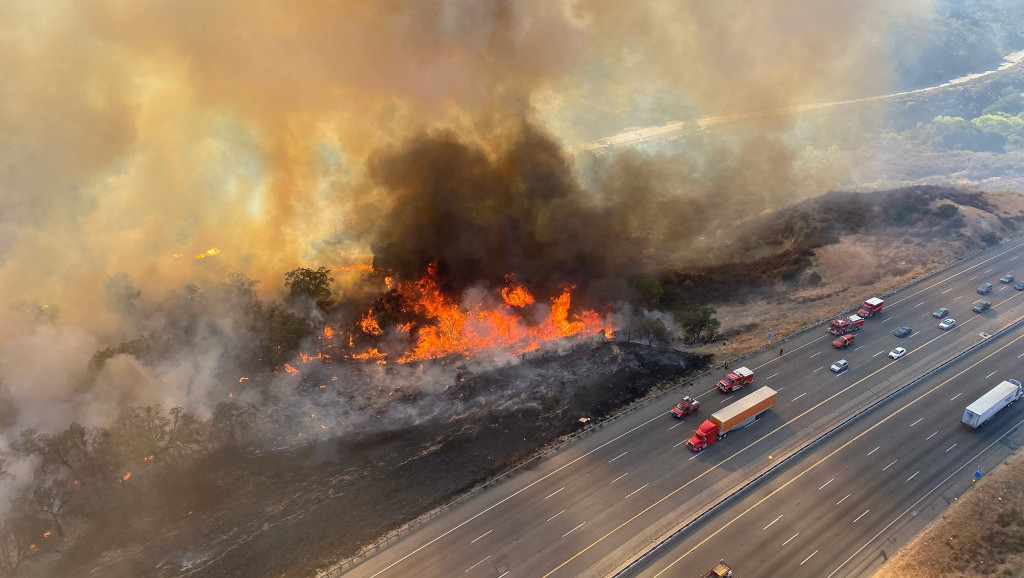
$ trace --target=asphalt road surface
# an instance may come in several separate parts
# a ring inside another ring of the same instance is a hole
[[[1003,380],[1024,377],[1024,327],[1017,327],[903,392],[817,446],[805,456],[774,473],[769,480],[685,532],[628,575],[645,577],[695,575],[724,558],[739,576],[836,577],[867,576],[971,487],[975,472],[987,472],[1024,442],[1024,404],[1011,405],[975,431],[959,423],[964,407]]]
[[[998,282],[1000,276],[1013,271],[1024,245],[1017,241],[985,252],[946,271],[889,296],[882,315],[867,320],[854,345],[842,352],[831,348],[832,337],[821,325],[785,340],[785,354],[779,357],[778,344],[737,362],[755,370],[754,383],[728,397],[713,389],[722,372],[713,371],[595,430],[524,470],[467,497],[346,573],[353,576],[607,576],[787,456],[866,407],[978,343],[1024,315],[1024,294]],[[689,452],[683,444],[703,418],[762,384],[779,391],[777,405],[754,425],[731,434],[699,455]],[[701,411],[678,421],[667,412],[684,393],[701,399]],[[982,282],[993,283],[992,309],[980,316],[970,311]],[[939,307],[948,307],[958,326],[946,332],[930,314]],[[849,361],[851,369],[835,376],[828,367],[841,357]],[[891,361],[886,354],[897,345],[911,350],[903,359]],[[912,336],[897,339],[892,332],[903,324],[914,328]]]

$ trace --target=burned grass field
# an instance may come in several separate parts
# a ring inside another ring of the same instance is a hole
[[[707,358],[632,342],[578,343],[565,353],[533,353],[511,365],[477,373],[463,372],[438,396],[458,412],[441,414],[397,428],[385,427],[364,435],[328,437],[276,450],[223,449],[169,475],[140,494],[127,493],[119,505],[93,521],[49,575],[99,575],[115,577],[214,576],[304,576],[353,554],[383,534],[531,457],[538,451],[585,427],[579,418],[599,419],[656,389],[672,385],[706,366]],[[427,396],[388,396],[391,404],[426,412]]]

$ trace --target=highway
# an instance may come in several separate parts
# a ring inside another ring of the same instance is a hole
[[[756,371],[753,385],[727,397],[713,388],[721,372],[711,372],[574,441],[528,468],[467,497],[346,573],[353,576],[555,576],[608,575],[740,487],[837,424],[1024,315],[1024,294],[996,280],[1015,268],[1023,244],[1017,241],[985,252],[946,271],[888,296],[883,314],[868,320],[853,346],[841,352],[831,348],[832,337],[820,325],[786,340],[783,357],[774,346],[741,361]],[[682,444],[696,426],[719,407],[764,384],[780,392],[776,407],[751,427],[735,432],[700,454],[692,454]],[[699,398],[703,405],[699,413],[678,421],[667,413],[672,404],[685,393]],[[992,309],[981,315],[970,312],[979,284],[992,282]],[[941,331],[931,313],[944,305],[959,322],[953,330]],[[850,362],[850,370],[834,376],[827,367],[842,356]],[[902,324],[914,327],[913,335],[899,340],[891,332]],[[899,344],[911,351],[896,362],[885,355]],[[859,295],[851,307],[872,295]]]
[[[837,577],[867,576],[971,487],[976,469],[987,472],[1024,442],[1024,404],[1014,404],[997,414],[992,420],[973,431],[959,422],[965,406],[1006,378],[1024,378],[1020,361],[1024,354],[1024,326],[1016,329],[921,381],[821,444],[800,459],[774,473],[770,479],[687,531],[629,575],[649,577],[696,574],[724,558],[738,575]]]

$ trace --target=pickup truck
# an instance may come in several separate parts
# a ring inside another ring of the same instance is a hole
[[[733,572],[729,566],[722,560],[710,570],[704,574],[703,574],[701,578],[733,578]]]

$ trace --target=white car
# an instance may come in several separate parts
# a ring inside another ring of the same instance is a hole
[[[835,373],[839,373],[848,369],[848,360],[842,359],[833,364],[831,367],[831,371]]]
[[[947,318],[939,323],[939,328],[943,330],[948,330],[955,326],[956,322],[954,318]]]
[[[903,347],[898,347],[890,351],[888,355],[890,359],[896,360],[905,355],[907,351],[907,349]]]

